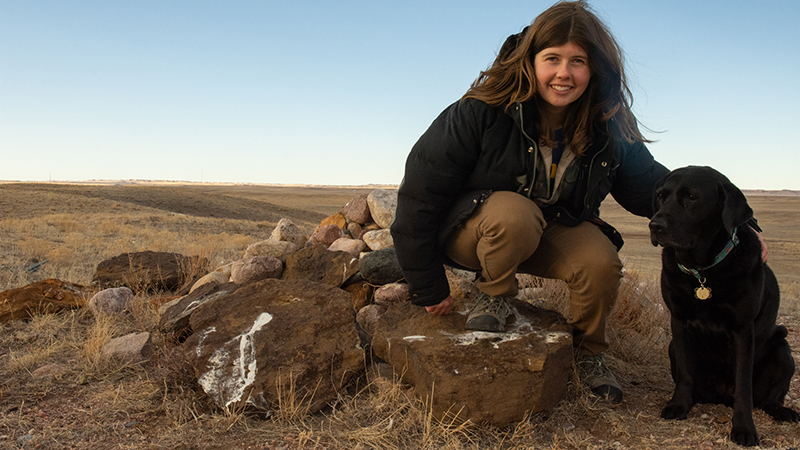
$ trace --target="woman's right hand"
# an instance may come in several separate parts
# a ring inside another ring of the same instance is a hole
[[[427,312],[434,315],[445,315],[449,314],[452,310],[454,301],[452,297],[448,296],[441,302],[437,305],[429,306],[426,307]]]

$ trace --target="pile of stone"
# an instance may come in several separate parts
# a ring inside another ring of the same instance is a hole
[[[268,239],[249,246],[241,259],[215,269],[180,289],[179,295],[161,307],[160,330],[181,344],[201,387],[222,408],[230,411],[246,405],[268,411],[290,401],[311,413],[324,407],[364,371],[376,367],[412,385],[418,395],[428,399],[435,418],[503,425],[555,406],[565,393],[571,363],[572,337],[570,328],[559,314],[537,308],[524,301],[514,300],[505,333],[469,332],[464,327],[468,310],[475,301],[474,273],[446,268],[455,303],[454,314],[436,317],[409,303],[408,289],[396,258],[389,229],[396,206],[396,191],[379,189],[352,199],[340,212],[323,220],[314,232],[308,235],[288,219],[281,219]],[[133,287],[113,287],[97,293],[88,304],[96,315],[125,310],[134,294]],[[138,334],[120,338],[108,350],[110,356],[136,361],[149,358],[149,335]],[[102,285],[125,285],[125,273],[114,280],[104,277]],[[135,278],[139,286],[149,286],[142,273],[140,267]],[[121,260],[133,261],[139,255],[125,255]]]

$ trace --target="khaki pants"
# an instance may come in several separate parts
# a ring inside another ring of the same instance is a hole
[[[541,277],[566,281],[570,295],[570,323],[574,329],[574,343],[580,355],[595,355],[607,349],[606,322],[617,297],[622,276],[622,265],[614,245],[595,225],[585,222],[571,228],[554,222],[546,223],[539,207],[529,199],[514,192],[498,191],[489,196],[473,216],[448,239],[446,251],[449,257],[458,264],[480,271],[481,276],[474,284],[488,296],[515,296],[518,291],[515,273],[526,273]]]

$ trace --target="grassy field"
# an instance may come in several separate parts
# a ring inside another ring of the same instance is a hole
[[[334,449],[481,449],[542,448],[546,449],[735,448],[729,439],[731,409],[717,405],[696,405],[687,421],[663,421],[658,416],[672,389],[666,353],[668,316],[662,307],[657,282],[661,251],[650,244],[646,219],[635,218],[610,201],[603,205],[603,217],[621,231],[627,242],[621,253],[628,271],[611,323],[609,360],[624,387],[626,398],[620,406],[594,402],[578,383],[571,383],[566,399],[553,411],[502,429],[474,425],[454,426],[432,420],[424,403],[409,394],[408,385],[365,376],[328,409],[314,416],[281,409],[269,418],[246,411],[220,411],[206,398],[183,362],[180,348],[162,339],[157,330],[158,317],[148,297],[139,297],[132,315],[112,321],[97,321],[82,309],[3,324],[0,330],[0,448],[16,448],[18,442],[28,442],[24,448],[237,449],[285,448]],[[88,285],[99,262],[124,252],[151,250],[205,256],[215,265],[238,259],[248,245],[268,237],[279,218],[288,217],[308,232],[357,194],[370,192],[374,187],[327,187],[239,185],[63,184],[30,184],[0,183],[0,290],[11,289],[50,277]],[[770,262],[781,283],[783,302],[780,320],[788,326],[795,359],[800,359],[797,257],[800,253],[800,196],[749,195],[771,252]],[[150,362],[123,366],[100,357],[100,348],[108,339],[134,331],[153,331],[157,353]],[[758,410],[755,415],[764,448],[794,449],[800,445],[800,426],[776,424]],[[547,281],[545,295],[534,300],[549,308],[566,311],[566,293],[562,284]],[[800,379],[794,379],[786,404],[800,409]],[[32,372],[51,363],[60,366],[55,376],[34,379]],[[38,271],[24,270],[42,262]]]

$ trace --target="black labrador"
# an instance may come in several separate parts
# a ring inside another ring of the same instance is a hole
[[[652,243],[663,246],[661,284],[663,299],[671,314],[672,340],[669,347],[672,376],[676,384],[673,396],[660,413],[664,419],[686,419],[694,403],[724,404],[733,408],[731,439],[739,445],[756,446],[759,440],[752,416],[753,407],[759,407],[778,421],[800,422],[800,414],[782,405],[796,367],[786,340],[787,328],[775,324],[779,307],[779,288],[772,270],[762,261],[760,240],[754,229],[753,213],[742,192],[723,175],[710,167],[691,166],[672,171],[659,182],[654,195],[654,215],[649,225]]]

